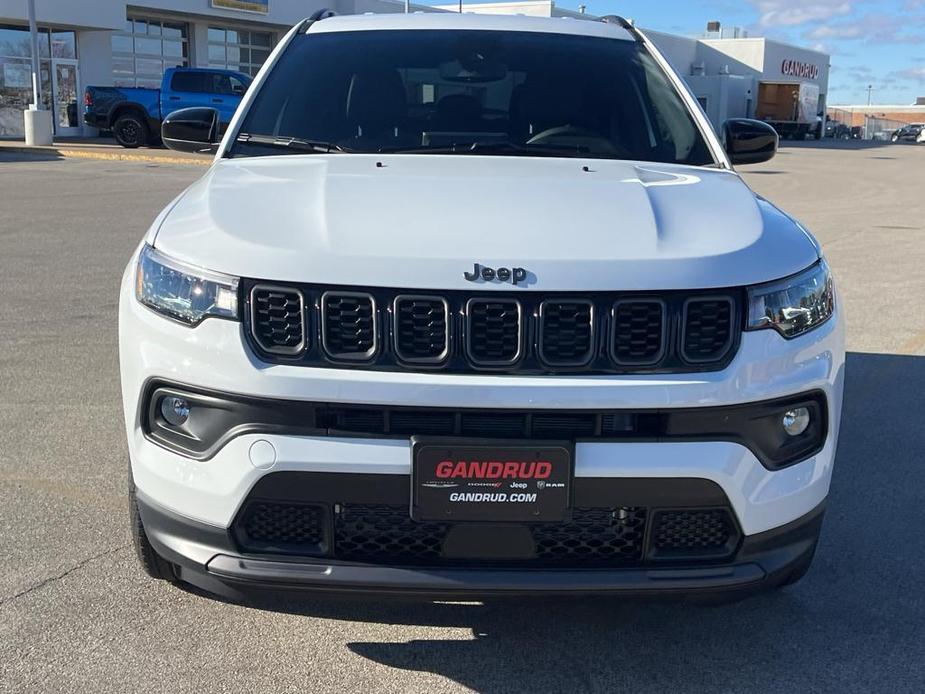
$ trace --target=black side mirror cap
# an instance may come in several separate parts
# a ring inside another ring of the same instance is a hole
[[[162,121],[161,132],[161,138],[165,146],[176,151],[192,153],[216,153],[220,141],[219,124],[219,115],[216,109],[205,107],[194,107],[177,110],[171,113]]]
[[[762,163],[769,160],[776,155],[779,143],[779,136],[773,127],[767,123],[751,119],[730,119],[725,122],[723,126],[725,149],[733,165]]]

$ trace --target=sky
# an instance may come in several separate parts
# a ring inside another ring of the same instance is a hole
[[[574,9],[585,3],[588,12],[596,15],[619,14],[633,19],[643,28],[697,37],[704,32],[708,20],[719,20],[725,29],[737,26],[745,28],[750,36],[772,38],[823,51],[831,55],[831,68],[827,101],[828,105],[867,104],[868,86],[872,85],[871,99],[873,104],[912,104],[918,96],[925,96],[925,0],[703,0],[699,1],[671,0],[556,0],[556,7]]]

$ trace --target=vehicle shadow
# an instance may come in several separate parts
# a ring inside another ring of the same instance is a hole
[[[780,140],[780,147],[782,150],[790,148],[817,149],[862,150],[896,146],[896,143],[893,143],[888,140],[873,140],[824,138],[820,140],[811,139],[805,140]]]
[[[51,150],[37,150],[25,152],[12,149],[0,148],[0,164],[24,163],[48,161],[60,161],[65,158],[58,153]]]
[[[264,608],[341,620],[464,629],[456,638],[418,638],[405,642],[366,641],[347,644],[351,652],[389,667],[439,674],[477,692],[540,691],[544,692],[605,691],[659,692],[674,691],[920,691],[925,665],[921,650],[925,612],[921,579],[925,572],[925,466],[922,462],[925,440],[921,392],[925,392],[925,356],[851,353],[848,358],[845,403],[836,472],[820,549],[810,574],[796,586],[727,606],[704,607],[682,602],[626,602],[614,599],[538,599],[474,604],[314,599],[308,602],[263,604]]]

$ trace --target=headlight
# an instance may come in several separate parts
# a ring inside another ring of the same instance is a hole
[[[795,276],[775,282],[755,286],[748,289],[749,301],[749,312],[746,330],[773,328],[786,338],[798,336],[822,324],[833,314],[835,305],[834,283],[827,264],[822,260],[809,269]]]
[[[168,257],[146,244],[139,257],[136,280],[136,296],[139,302],[164,315],[190,325],[197,324],[209,316],[238,320],[237,278],[186,265]]]

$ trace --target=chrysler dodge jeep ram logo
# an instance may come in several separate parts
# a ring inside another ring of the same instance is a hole
[[[527,272],[524,268],[518,267],[509,268],[505,267],[494,268],[474,263],[473,272],[464,272],[464,278],[469,281],[475,282],[480,278],[485,281],[492,281],[496,279],[502,282],[510,282],[515,285],[526,280],[527,276]]]

